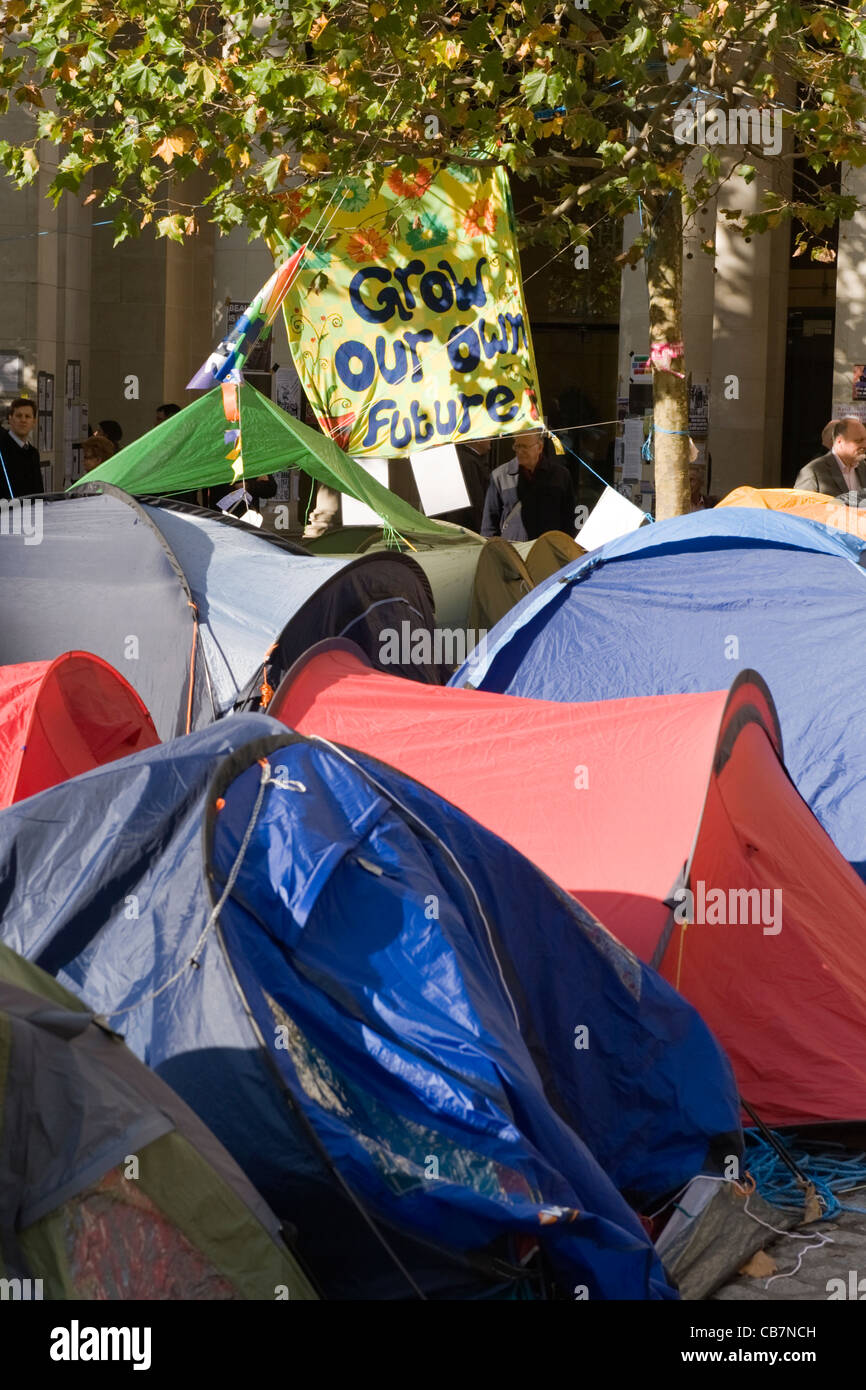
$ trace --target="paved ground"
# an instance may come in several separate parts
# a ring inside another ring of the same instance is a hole
[[[864,1214],[844,1213],[835,1220],[813,1223],[776,1238],[764,1248],[777,1264],[777,1274],[791,1277],[755,1278],[739,1276],[711,1295],[714,1300],[752,1300],[763,1301],[828,1300],[831,1293],[841,1296],[838,1287],[828,1286],[829,1280],[844,1280],[845,1297],[852,1298],[851,1285],[863,1280],[862,1288],[855,1296],[866,1300],[866,1211]],[[845,1202],[866,1208],[866,1187],[845,1195]],[[794,1234],[809,1239],[791,1239]],[[818,1248],[802,1248],[818,1246],[822,1238],[825,1242]],[[794,1273],[802,1253],[800,1268]]]

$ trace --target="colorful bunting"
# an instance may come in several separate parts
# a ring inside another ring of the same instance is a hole
[[[227,383],[236,385],[241,383],[244,366],[255,343],[267,334],[299,267],[306,248],[304,244],[283,265],[278,268],[256,296],[231,331],[188,383],[186,390],[209,390],[216,384]]]

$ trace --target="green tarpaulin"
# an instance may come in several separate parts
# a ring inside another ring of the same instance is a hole
[[[396,531],[429,534],[454,534],[454,529],[425,516],[375,480],[329,438],[294,419],[245,382],[239,389],[242,447],[246,476],[250,478],[299,467],[323,484],[365,503]],[[226,457],[231,447],[223,438],[230,427],[224,414],[221,390],[218,386],[78,480],[82,483],[109,482],[134,495],[174,493],[233,482],[233,465]]]

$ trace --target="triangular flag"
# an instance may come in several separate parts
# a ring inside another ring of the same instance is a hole
[[[255,343],[269,332],[274,318],[281,305],[298,269],[306,248],[306,244],[298,249],[282,266],[278,267],[253,300],[227,336],[188,383],[186,390],[207,390],[220,383],[241,384],[244,366]]]

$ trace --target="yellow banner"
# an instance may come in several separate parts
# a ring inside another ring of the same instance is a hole
[[[284,312],[294,364],[323,430],[352,456],[395,457],[450,442],[516,433],[537,426],[541,416],[536,367],[522,289],[511,200],[505,170],[467,170],[453,165],[437,173],[425,163],[415,172],[386,171],[378,189],[355,177],[327,189],[333,200],[327,212],[320,190],[314,204],[302,188],[286,195],[293,230],[289,251],[309,239],[312,243],[284,303]]]

